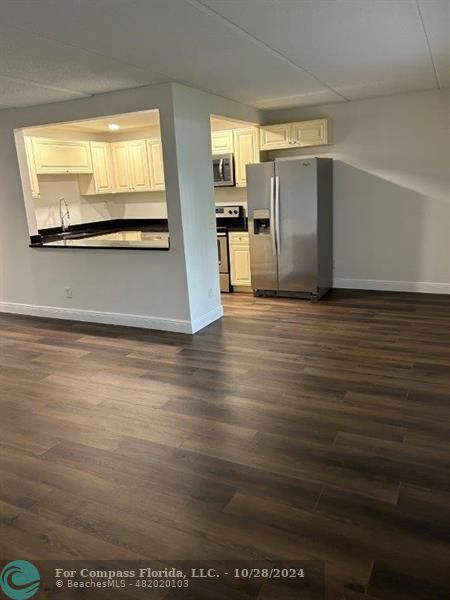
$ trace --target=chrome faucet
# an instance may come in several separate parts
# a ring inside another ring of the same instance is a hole
[[[68,203],[63,196],[59,200],[59,211],[61,226],[63,232],[67,231],[70,226],[70,211]],[[65,222],[67,218],[67,223]]]

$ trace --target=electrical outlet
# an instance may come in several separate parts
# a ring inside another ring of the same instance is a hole
[[[71,299],[72,297],[72,287],[66,287],[65,290],[65,296],[67,299]]]

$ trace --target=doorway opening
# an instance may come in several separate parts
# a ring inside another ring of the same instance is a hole
[[[163,144],[161,137],[159,109],[149,110],[27,128],[15,132],[31,242],[31,246],[60,247],[142,248],[168,250],[170,246],[164,173]]]
[[[233,294],[252,294],[247,205],[247,180],[246,171],[247,165],[260,162],[259,139],[259,127],[253,123],[238,121],[215,115],[211,115],[211,141],[217,235],[217,245],[220,287],[226,311]]]

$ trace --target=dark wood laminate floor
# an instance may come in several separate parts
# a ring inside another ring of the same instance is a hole
[[[248,559],[253,558],[320,559],[326,562],[327,598],[355,600],[439,600],[449,597],[450,471],[450,298],[442,296],[336,291],[321,302],[257,299],[245,294],[224,297],[226,318],[194,336],[0,315],[0,558],[97,559],[127,558],[176,559]]]

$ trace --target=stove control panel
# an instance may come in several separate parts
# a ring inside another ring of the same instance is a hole
[[[216,206],[216,218],[237,218],[242,217],[243,213],[243,207],[239,205],[231,205],[227,206]]]

